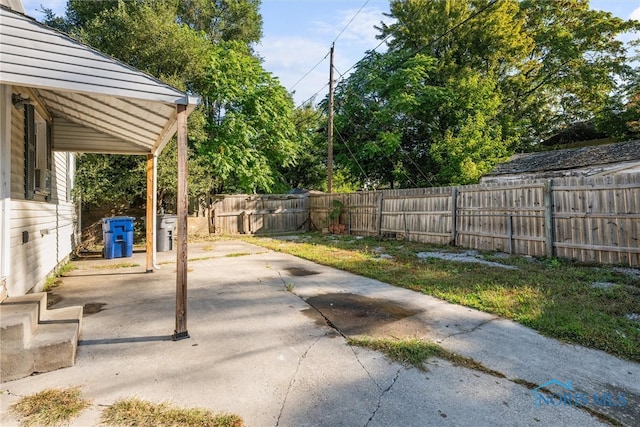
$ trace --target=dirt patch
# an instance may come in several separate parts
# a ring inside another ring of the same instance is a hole
[[[88,303],[84,305],[83,310],[83,317],[98,313],[102,311],[104,306],[108,304],[105,303],[93,302],[92,303]]]
[[[284,269],[292,276],[306,276],[318,274],[320,273],[318,272],[297,267],[292,267]]]
[[[369,336],[379,338],[408,338],[423,335],[425,327],[424,323],[415,317],[420,311],[402,306],[395,302],[382,299],[376,299],[349,293],[332,293],[307,298],[306,302],[313,307],[304,312],[319,323],[323,321],[329,324],[346,336]],[[318,311],[324,319],[318,319]]]

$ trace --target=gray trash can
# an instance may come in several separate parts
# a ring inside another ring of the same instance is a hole
[[[157,216],[156,227],[156,248],[157,252],[171,251],[173,247],[174,230],[176,225],[177,219],[177,215],[168,215],[164,214]]]

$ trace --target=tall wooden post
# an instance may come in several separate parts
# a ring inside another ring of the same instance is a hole
[[[155,230],[154,229],[154,191],[153,180],[155,156],[152,154],[147,154],[146,171],[146,184],[147,188],[146,203],[146,273],[153,272],[153,243]]]
[[[189,338],[187,327],[187,227],[188,205],[187,182],[188,173],[187,164],[187,105],[177,105],[177,148],[178,158],[177,209],[177,266],[176,289],[176,325],[173,337],[174,340]]]
[[[334,44],[332,44],[330,51],[330,64],[329,87],[328,123],[328,144],[327,167],[327,181],[328,193],[332,193],[333,177],[333,135],[334,105],[334,76],[333,72],[334,70],[333,64],[334,56]]]

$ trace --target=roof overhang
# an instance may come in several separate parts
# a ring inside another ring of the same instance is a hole
[[[187,105],[187,113],[191,113],[201,100],[197,97],[187,94],[73,39],[67,35],[41,24],[29,17],[0,5],[0,83],[33,90],[52,115],[54,132],[54,150],[62,151],[135,154],[158,154],[175,133],[177,127],[176,105]]]

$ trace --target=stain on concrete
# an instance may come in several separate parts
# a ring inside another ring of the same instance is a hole
[[[50,308],[63,300],[63,296],[56,294],[52,292],[48,292],[47,297],[47,308]]]
[[[292,276],[306,276],[319,274],[319,272],[297,267],[291,267],[284,269]]]
[[[414,316],[421,311],[403,306],[394,301],[372,298],[350,293],[332,293],[315,296],[305,300],[312,307],[302,312],[319,323],[328,324],[347,336],[367,336],[383,338],[408,338],[422,336],[425,331],[425,324]]]
[[[84,305],[83,310],[83,317],[85,317],[91,315],[96,314],[102,311],[104,306],[108,304],[104,303],[96,302],[92,302]]]

